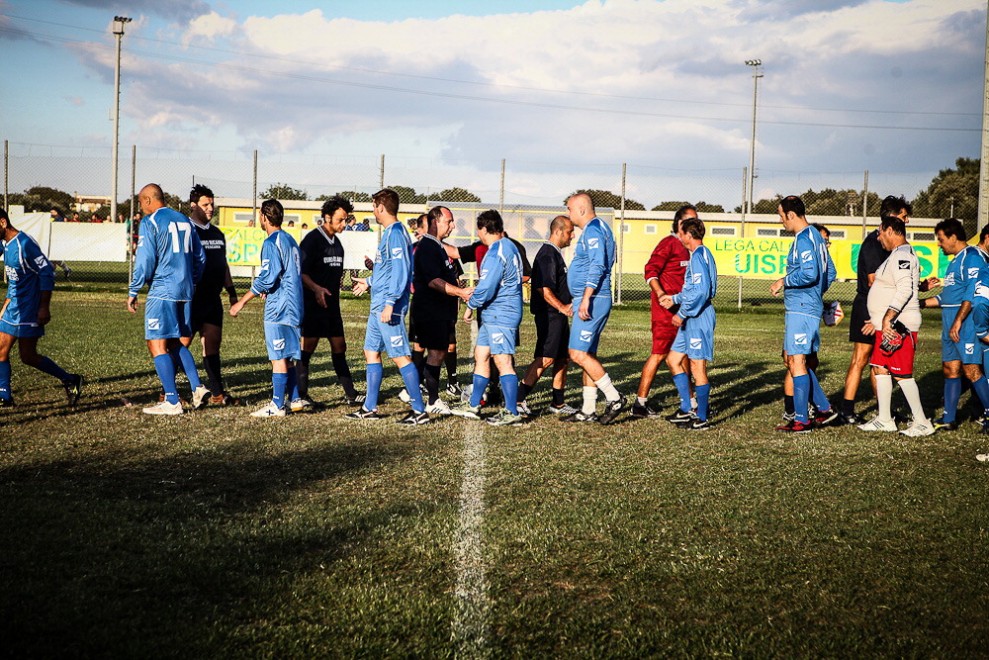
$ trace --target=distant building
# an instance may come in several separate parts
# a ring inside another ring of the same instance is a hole
[[[81,212],[87,212],[91,213],[97,210],[103,206],[110,206],[111,200],[111,196],[88,195],[81,195],[75,192],[75,200],[72,207],[73,210]]]

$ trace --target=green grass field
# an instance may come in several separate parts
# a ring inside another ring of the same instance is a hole
[[[83,401],[70,411],[56,382],[13,361],[16,407],[0,416],[0,551],[3,655],[21,657],[592,656],[807,656],[986,657],[989,653],[989,470],[973,458],[988,445],[971,422],[957,432],[916,440],[837,427],[794,438],[771,431],[780,415],[780,317],[769,313],[721,314],[712,380],[716,427],[704,433],[683,432],[662,421],[627,421],[608,427],[565,424],[547,416],[507,430],[455,418],[413,429],[398,426],[400,381],[393,366],[386,367],[384,423],[347,422],[326,352],[314,359],[312,395],[330,406],[317,413],[265,420],[248,417],[248,409],[208,409],[165,419],[145,417],[139,407],[156,400],[157,386],[139,318],[127,314],[121,291],[57,292],[43,352],[89,379]],[[227,321],[224,351],[228,388],[259,406],[270,394],[270,373],[261,338],[261,305],[253,302],[239,319]],[[601,351],[613,378],[624,392],[634,391],[648,348],[648,310],[631,306],[614,311]],[[927,411],[933,414],[942,386],[934,315],[922,331],[918,373]],[[846,326],[824,330],[821,378],[829,394],[839,390],[847,363]],[[359,379],[366,300],[344,302],[352,364]],[[662,373],[654,393],[667,410],[673,405],[673,387]],[[530,400],[539,409],[548,403],[545,383]],[[579,402],[578,379],[572,375],[570,402]],[[527,324],[522,338],[526,354],[534,335]],[[470,361],[461,355],[462,380]]]

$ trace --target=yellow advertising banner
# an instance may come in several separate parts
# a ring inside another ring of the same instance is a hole
[[[262,244],[267,237],[266,232],[260,228],[221,226],[227,241],[227,259],[231,267],[239,266],[256,267],[261,265],[260,257]],[[344,267],[348,269],[363,269],[365,256],[373,258],[378,240],[377,232],[349,231],[337,235],[345,247],[345,258]],[[283,229],[300,243],[303,235],[311,231],[294,227]]]

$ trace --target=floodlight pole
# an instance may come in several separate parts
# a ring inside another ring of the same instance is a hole
[[[109,222],[116,222],[117,216],[118,176],[118,149],[119,127],[120,87],[121,53],[122,38],[125,24],[133,20],[129,17],[115,16],[113,22],[113,32],[116,42],[116,55],[114,101],[114,122],[112,156],[112,186]]]
[[[747,208],[746,213],[751,214],[752,210],[752,206],[755,172],[755,159],[757,116],[758,82],[763,75],[761,71],[762,64],[761,59],[751,59],[744,62],[748,66],[753,67],[753,79],[754,83],[753,100],[752,127],[751,137],[749,169],[748,168],[749,180],[747,194]]]

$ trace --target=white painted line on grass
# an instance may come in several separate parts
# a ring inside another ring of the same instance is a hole
[[[455,606],[452,635],[455,656],[467,658],[481,658],[491,656],[488,644],[488,621],[491,604],[489,598],[483,551],[484,490],[485,484],[485,452],[482,426],[476,423],[467,423],[464,438],[464,474],[460,498],[459,522],[454,541],[454,557],[456,573]]]

